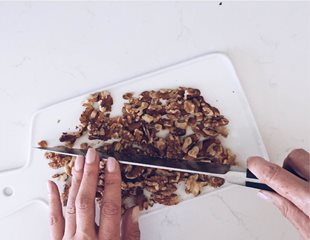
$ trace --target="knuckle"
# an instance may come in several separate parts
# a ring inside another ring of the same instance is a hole
[[[300,149],[295,149],[291,151],[288,155],[288,159],[289,158],[293,159],[305,153],[306,151],[304,149],[298,148]]]
[[[88,233],[82,231],[78,231],[75,236],[74,238],[68,238],[68,240],[70,239],[71,240],[75,239],[78,240],[92,240],[96,239],[95,237]],[[67,239],[66,237],[65,239]]]
[[[115,233],[112,231],[108,229],[106,229],[101,235],[102,239],[107,240],[114,240],[115,238]],[[128,239],[126,238],[125,238],[126,240]]]
[[[50,225],[52,226],[56,225],[59,221],[59,217],[53,214],[51,214],[50,217]]]
[[[282,202],[281,204],[280,202],[279,208],[284,217],[289,218],[290,216],[291,210],[288,204],[286,204]]]
[[[81,194],[81,195],[77,197],[76,202],[75,204],[77,209],[82,210],[86,210],[90,209],[93,203],[92,199],[88,196],[84,194]]]
[[[304,202],[304,211],[309,217],[310,218],[310,192],[309,190],[306,194],[306,198],[305,198],[306,200]],[[310,184],[308,185],[309,187],[308,189],[310,189]],[[310,221],[310,219],[308,220]]]
[[[265,173],[263,180],[263,181],[268,183],[276,181],[281,170],[281,167],[277,165],[273,164],[269,164],[271,165],[266,166]]]
[[[120,180],[119,180],[115,178],[106,178],[105,181],[105,185],[107,186],[111,186],[120,185]]]
[[[71,203],[68,204],[66,210],[67,214],[72,214],[70,215],[75,214],[76,214],[76,211],[75,204],[71,202]]]
[[[289,165],[293,163],[293,162],[300,161],[297,159],[301,159],[304,156],[309,156],[309,153],[303,149],[299,148],[301,149],[295,149],[290,152],[284,161],[285,166],[286,165]]]
[[[102,207],[102,211],[101,209],[103,216],[110,218],[108,217],[112,217],[115,216],[120,215],[121,211],[121,207],[117,204],[113,202],[103,202]]]
[[[92,167],[88,167],[90,168],[86,168],[83,174],[82,178],[87,181],[90,181],[98,178],[99,173],[98,170],[97,170]]]
[[[74,184],[80,184],[82,179],[82,173],[78,172],[74,170],[73,176],[72,180]]]
[[[137,231],[131,231],[131,232],[127,234],[126,239],[129,240],[139,240],[140,238],[140,231],[136,230]]]
[[[113,174],[114,175],[107,174],[105,178],[105,184],[106,186],[111,185],[119,185],[121,184],[121,180],[120,176],[117,176]]]
[[[83,174],[83,177],[88,178],[93,178],[96,174],[95,175],[95,170],[93,170],[93,169],[89,167],[90,168],[86,168]]]

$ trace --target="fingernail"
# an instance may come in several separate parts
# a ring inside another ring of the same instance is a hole
[[[91,164],[95,162],[96,156],[96,150],[93,148],[89,148],[86,155],[86,162],[89,164]]]
[[[47,190],[48,194],[51,194],[52,189],[51,191],[51,189],[52,185],[51,187],[51,182],[49,179],[47,182]]]
[[[110,173],[114,172],[116,165],[115,159],[111,157],[110,156],[107,160],[107,168],[108,172],[112,172]]]
[[[78,156],[75,161],[75,166],[74,166],[76,171],[78,171],[82,170],[82,169],[84,165],[84,160],[83,156]]]
[[[266,201],[270,201],[269,202],[271,201],[270,197],[265,194],[261,191],[260,190],[257,194],[258,197]]]
[[[137,206],[133,208],[132,213],[132,221],[135,223],[137,223],[139,219],[140,213],[139,206]]]

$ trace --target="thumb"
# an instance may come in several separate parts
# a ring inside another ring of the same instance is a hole
[[[122,220],[121,237],[122,240],[139,240],[140,238],[140,233],[138,219],[140,214],[139,207],[137,206],[133,208],[127,210],[124,215]]]

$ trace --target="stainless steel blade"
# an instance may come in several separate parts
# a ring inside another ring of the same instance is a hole
[[[207,162],[211,160],[206,159],[203,161],[198,162],[179,159],[174,159],[157,157],[141,155],[120,153],[116,152],[110,152],[108,153],[99,149],[96,149],[98,152],[101,158],[105,159],[110,156],[115,158],[121,163],[154,168],[158,168],[179,171],[193,173],[200,173],[204,174],[209,173],[225,174],[230,169],[229,165],[218,164],[209,162]],[[87,151],[87,150],[62,147],[55,147],[47,148],[35,147],[38,149],[67,155],[76,156],[81,155],[85,156]]]
[[[195,174],[203,174],[211,176],[220,177],[231,183],[242,185],[245,185],[246,175],[245,171],[237,167],[232,167],[232,168],[228,165],[213,163],[208,159],[199,162],[179,159],[174,159],[157,157],[141,155],[120,153],[116,152],[110,152],[108,153],[99,149],[96,149],[101,159],[106,159],[110,156],[113,157],[123,164],[128,164],[138,166],[154,168],[183,172]],[[33,148],[65,155],[76,156],[81,155],[85,156],[87,151],[88,150],[62,147],[51,147],[47,148],[35,147]]]

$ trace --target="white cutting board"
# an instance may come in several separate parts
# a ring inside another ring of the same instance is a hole
[[[106,89],[111,92],[114,100],[113,110],[112,114],[120,114],[123,101],[121,96],[128,91],[138,93],[147,90],[166,88],[175,88],[181,86],[199,88],[206,101],[219,109],[221,113],[229,119],[229,135],[227,139],[222,139],[223,144],[231,149],[237,156],[237,161],[240,166],[246,167],[246,160],[248,156],[259,155],[268,159],[267,153],[248,103],[232,64],[230,60],[223,54],[215,53],[203,56],[188,61],[176,64],[155,72],[107,86],[99,91]],[[56,171],[49,168],[42,152],[31,150],[27,164],[22,168],[17,170],[0,173],[0,219],[20,210],[25,206],[35,201],[47,204],[46,182]],[[62,132],[70,131],[74,131],[79,122],[78,121],[82,108],[81,104],[89,94],[86,94],[51,106],[39,111],[34,115],[32,124],[30,148],[37,145],[37,142],[43,139],[47,140],[51,146],[59,144],[58,139]],[[149,211],[160,210],[163,206],[157,205]],[[189,199],[193,196],[183,194],[182,199]],[[203,194],[208,194],[211,189],[207,189]],[[226,183],[221,189],[230,186]],[[145,217],[152,216],[147,213]],[[194,202],[196,200],[186,200]],[[67,94],[70,95],[70,89]]]

